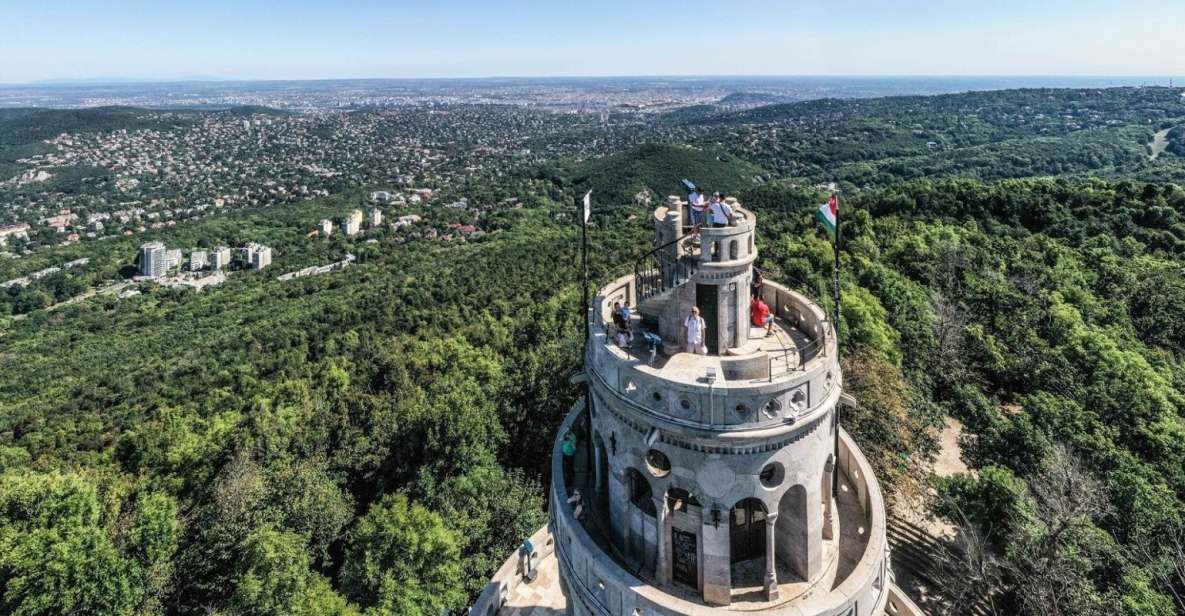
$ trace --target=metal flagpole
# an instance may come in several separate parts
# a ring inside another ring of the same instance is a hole
[[[584,346],[583,351],[585,376],[584,383],[584,397],[588,411],[585,416],[585,434],[587,439],[586,446],[588,453],[588,461],[590,468],[595,468],[596,460],[595,446],[593,436],[593,425],[594,403],[592,396],[588,360],[590,333],[589,329],[590,311],[588,287],[589,283],[588,262],[588,249],[587,226],[591,212],[591,189],[582,198],[581,219],[582,298],[582,312],[581,325],[584,331]]]
[[[836,360],[839,361],[840,347],[839,341],[841,313],[840,266],[841,212],[838,196],[833,193],[832,197],[836,202],[836,210],[833,275],[833,286],[835,314],[832,320],[836,338]],[[838,400],[835,407],[834,452],[834,463],[832,472],[833,478],[833,496],[838,500],[839,482],[840,427],[841,405]]]
[[[583,198],[582,202],[581,219],[582,243],[581,241],[582,263],[582,301],[583,315],[582,320],[584,331],[584,338],[586,349],[589,339],[589,309],[590,311],[588,291],[587,226],[591,211],[591,189]]]

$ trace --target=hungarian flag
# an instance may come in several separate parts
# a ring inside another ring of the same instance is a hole
[[[591,213],[591,190],[586,193],[583,199],[583,222],[586,223],[589,221]]]
[[[836,235],[838,211],[838,201],[837,196],[833,194],[825,204],[821,205],[816,214],[817,219],[821,222],[831,237],[834,242]]]

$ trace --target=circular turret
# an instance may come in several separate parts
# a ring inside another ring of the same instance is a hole
[[[600,288],[589,312],[586,372],[588,395],[563,422],[553,453],[549,537],[546,552],[554,555],[567,613],[606,615],[695,615],[755,611],[764,614],[880,616],[891,599],[894,613],[911,614],[914,607],[888,583],[884,503],[870,466],[836,421],[845,396],[833,327],[817,302],[774,281],[753,288],[756,216],[733,201],[729,224],[695,229],[684,225],[686,204],[674,196],[654,212],[655,247],[635,263],[635,271]],[[684,322],[694,306],[707,322],[707,350],[687,344]],[[759,297],[775,318],[768,328],[750,323],[750,301]],[[615,310],[629,306],[628,322]]]

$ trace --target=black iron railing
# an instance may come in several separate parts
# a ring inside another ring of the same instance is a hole
[[[675,288],[691,279],[698,269],[698,257],[690,254],[676,256],[679,251],[672,248],[697,234],[699,229],[694,228],[689,232],[657,247],[638,258],[634,265],[634,278],[637,304]]]

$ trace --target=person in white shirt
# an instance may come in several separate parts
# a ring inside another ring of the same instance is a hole
[[[691,225],[695,226],[704,222],[707,206],[703,195],[697,188],[688,195]]]
[[[733,213],[731,206],[726,203],[721,193],[715,193],[709,207],[713,226],[726,226],[730,223]]]
[[[684,321],[686,352],[706,355],[707,351],[704,341],[704,336],[706,329],[706,322],[701,316],[697,306],[691,307],[691,313]]]

